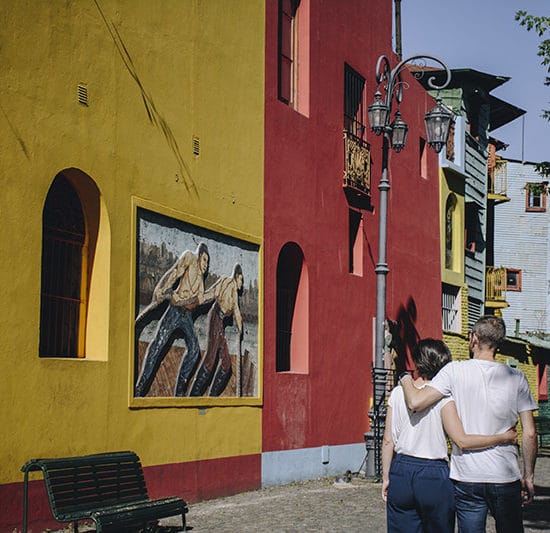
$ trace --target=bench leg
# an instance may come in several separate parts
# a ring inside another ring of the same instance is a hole
[[[24,483],[23,506],[23,533],[27,533],[28,524],[27,520],[28,520],[27,514],[28,510],[28,472],[29,471],[25,470],[24,475]]]

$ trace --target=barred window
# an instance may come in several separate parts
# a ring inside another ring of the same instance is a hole
[[[360,139],[364,139],[365,133],[365,114],[364,95],[365,79],[346,63],[344,77],[344,129]]]
[[[461,331],[462,324],[461,315],[461,295],[460,288],[453,285],[443,284],[442,293],[442,322],[443,330],[458,333]]]
[[[86,225],[82,207],[78,194],[70,181],[59,173],[52,184],[45,202],[43,214],[41,300],[40,335],[39,356],[44,357],[76,357],[84,355],[80,323],[83,319],[86,289],[85,284],[85,263]]]

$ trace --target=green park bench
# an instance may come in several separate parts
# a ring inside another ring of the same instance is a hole
[[[125,451],[64,458],[42,459],[31,459],[21,469],[24,475],[23,532],[27,533],[28,489],[28,476],[31,471],[42,471],[52,514],[59,522],[74,522],[74,532],[78,532],[78,521],[89,519],[93,520],[97,532],[108,532],[139,531],[157,519],[181,515],[183,530],[187,529],[185,515],[188,509],[184,500],[178,497],[149,499],[140,459],[134,452]]]
[[[549,442],[548,437],[550,437],[550,417],[537,416],[539,417],[535,417],[535,424],[538,436],[539,442],[539,447],[543,447]]]

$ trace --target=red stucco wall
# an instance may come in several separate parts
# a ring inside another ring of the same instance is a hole
[[[381,140],[369,132],[367,139],[372,149],[372,201],[376,210],[364,213],[364,253],[363,277],[348,273],[348,205],[342,189],[343,163],[343,110],[344,66],[346,62],[366,78],[367,104],[372,101],[375,90],[375,65],[379,55],[391,53],[391,3],[382,0],[331,2],[312,1],[310,8],[310,117],[303,116],[277,99],[277,2],[266,2],[265,220],[265,316],[263,450],[269,451],[360,442],[367,431],[371,392],[371,371],[376,284],[374,269],[378,251],[378,185],[381,166]],[[441,337],[437,157],[429,153],[429,179],[420,178],[419,135],[425,136],[423,116],[434,102],[408,73],[403,77],[409,84],[400,110],[410,129],[407,147],[399,154],[390,155],[390,179],[392,186],[389,197],[387,307],[388,317],[400,321],[404,339],[413,344],[416,335]],[[303,251],[309,274],[309,370],[307,374],[277,373],[275,369],[277,257],[282,247],[288,241],[296,242]],[[390,55],[392,66],[398,62]]]

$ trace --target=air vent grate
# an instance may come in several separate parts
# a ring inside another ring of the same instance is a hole
[[[199,156],[200,154],[200,139],[197,137],[193,137],[192,141],[193,147],[193,153],[195,156]]]
[[[88,96],[88,90],[86,85],[82,84],[78,84],[77,89],[77,98],[78,102],[82,105],[87,106],[89,105]]]

